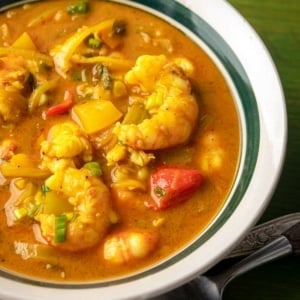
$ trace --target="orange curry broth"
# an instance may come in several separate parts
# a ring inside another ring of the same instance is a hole
[[[221,208],[229,192],[235,177],[239,157],[240,135],[238,117],[232,97],[224,79],[208,55],[178,30],[161,20],[151,15],[133,8],[104,1],[90,1],[89,13],[75,17],[62,13],[62,17],[55,20],[53,14],[40,20],[39,26],[27,26],[30,22],[46,11],[56,10],[64,12],[70,1],[43,1],[43,3],[30,4],[0,14],[0,25],[8,27],[9,34],[0,36],[3,46],[9,46],[25,31],[29,34],[40,52],[47,53],[55,45],[61,43],[83,25],[90,26],[109,18],[126,20],[127,30],[123,45],[119,50],[126,58],[134,61],[139,56],[145,54],[164,54],[169,57],[183,56],[192,61],[196,69],[193,79],[193,89],[199,105],[199,114],[197,128],[183,151],[178,147],[155,152],[157,164],[172,162],[179,164],[186,159],[182,152],[190,154],[188,166],[201,169],[201,157],[210,150],[209,145],[203,146],[203,138],[212,133],[218,136],[224,159],[218,171],[204,173],[204,182],[199,190],[187,201],[175,207],[161,211],[154,211],[143,204],[150,195],[138,192],[124,202],[113,197],[113,206],[119,216],[119,222],[111,227],[111,232],[129,228],[149,228],[159,233],[159,244],[152,254],[140,260],[122,265],[114,265],[103,260],[103,246],[102,242],[91,249],[77,253],[62,252],[52,261],[37,261],[33,259],[24,260],[14,252],[14,241],[35,243],[31,221],[26,221],[8,228],[4,209],[1,210],[0,221],[0,262],[1,268],[31,276],[56,281],[75,281],[104,280],[117,276],[126,275],[152,265],[169,256],[183,247],[204,229]],[[43,106],[34,112],[32,116],[25,114],[22,120],[10,131],[5,125],[0,128],[0,139],[11,138],[17,140],[19,147],[17,152],[28,153],[34,161],[38,162],[40,158],[39,143],[41,138],[51,125],[70,118],[68,115],[58,116],[46,120],[42,119]],[[75,87],[78,82],[60,79],[55,92],[58,98],[62,96],[65,89]],[[10,195],[8,185],[4,183],[0,188],[0,205],[2,209]],[[156,44],[148,41],[141,35],[141,31],[162,37]],[[115,101],[116,106],[123,112],[126,108],[127,100]],[[110,168],[104,168],[106,185],[110,184]],[[154,228],[153,220],[164,219],[161,225]],[[168,48],[171,43],[172,51]],[[179,152],[179,159],[175,156]]]

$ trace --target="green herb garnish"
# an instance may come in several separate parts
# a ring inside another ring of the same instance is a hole
[[[162,188],[161,187],[157,187],[154,189],[154,193],[159,197],[162,197],[166,195],[166,191]]]
[[[76,15],[85,14],[89,11],[89,5],[88,1],[78,1],[78,2],[71,4],[67,7],[67,10],[68,14],[72,15]]]

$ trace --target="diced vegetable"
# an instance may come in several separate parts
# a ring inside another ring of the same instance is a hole
[[[141,123],[144,119],[149,118],[149,115],[144,105],[144,104],[136,102],[128,108],[128,111],[125,116],[122,123],[125,124],[137,124]]]
[[[115,19],[109,19],[90,27],[80,29],[62,44],[57,46],[51,50],[51,54],[53,57],[56,70],[61,76],[66,77],[67,73],[72,66],[71,59],[77,49],[82,43],[85,39],[92,35],[99,36],[100,32],[108,28],[112,28]],[[0,53],[1,55],[1,50]]]
[[[72,116],[75,122],[76,122],[89,134],[102,130],[106,128],[114,123],[121,118],[122,114],[113,104],[112,102],[105,100],[91,100],[84,103],[75,105],[72,109]]]
[[[9,162],[11,164],[18,167],[34,167],[34,163],[33,162],[28,155],[27,155],[23,153],[19,153],[14,155],[13,155]]]
[[[183,167],[171,166],[164,166],[159,168],[152,173],[150,182],[151,188],[151,194],[153,202],[146,203],[148,206],[153,208],[157,210],[165,209],[176,205],[184,201],[195,191],[199,188],[203,181],[203,178],[200,172],[196,169],[191,169]]]
[[[36,167],[19,167],[10,163],[2,163],[4,164],[0,165],[0,170],[3,176],[6,177],[18,177],[37,178],[44,178],[49,177],[50,173],[49,171],[40,169]]]
[[[28,100],[28,108],[30,112],[32,112],[38,107],[43,104],[45,104],[41,100],[46,94],[48,91],[56,87],[58,81],[56,80],[58,79],[53,79],[55,80],[46,81],[37,87],[35,88],[30,97]]]
[[[112,91],[113,95],[115,98],[119,98],[127,95],[127,90],[125,85],[123,81],[119,80],[114,80],[113,83]]]
[[[74,103],[74,97],[73,93],[69,90],[66,90],[64,97],[64,101],[63,102],[58,104],[51,107],[45,112],[45,116],[47,117],[54,116],[66,113],[71,109]]]
[[[74,207],[69,203],[67,199],[61,196],[57,193],[53,191],[49,191],[44,194],[42,206],[42,213],[49,214],[54,214],[58,215],[73,211]]]
[[[84,165],[84,168],[88,169],[93,176],[101,176],[102,174],[102,170],[100,164],[97,162],[91,161],[93,162],[89,162]]]
[[[37,51],[37,49],[33,41],[30,36],[27,32],[24,32],[12,45],[12,47],[22,49],[34,51]]]
[[[61,243],[65,241],[66,240],[67,230],[67,216],[63,214],[55,217],[55,237],[54,239],[56,243]]]
[[[78,2],[71,4],[67,7],[67,10],[68,14],[72,15],[85,14],[89,11],[89,5],[88,1],[78,1]]]
[[[193,147],[189,146],[182,146],[173,148],[169,149],[167,149],[162,152],[160,158],[161,156],[162,161],[169,165],[173,165],[179,162],[184,165],[186,165],[192,163],[192,161],[195,150]]]

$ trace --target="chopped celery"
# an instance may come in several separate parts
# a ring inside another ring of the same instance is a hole
[[[137,102],[135,103],[129,107],[128,111],[125,116],[123,120],[123,124],[137,124],[141,123],[144,119],[149,118],[149,115],[143,104]]]

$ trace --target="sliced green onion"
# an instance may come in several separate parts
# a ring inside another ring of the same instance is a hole
[[[55,217],[55,237],[54,239],[56,243],[61,243],[65,241],[66,240],[67,228],[67,216],[63,214]]]
[[[102,170],[99,163],[97,162],[89,162],[85,164],[84,167],[85,168],[89,170],[93,176],[101,176],[102,174]]]

